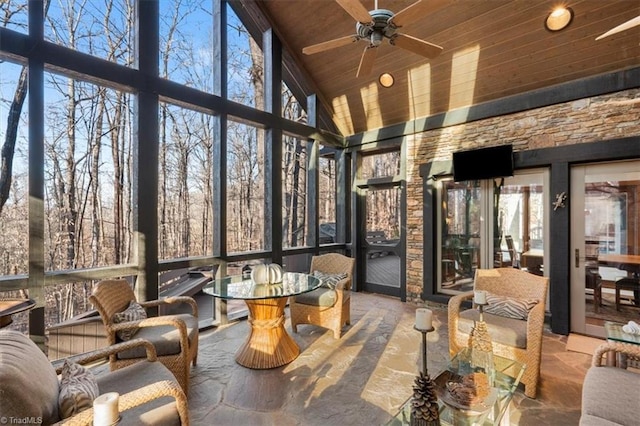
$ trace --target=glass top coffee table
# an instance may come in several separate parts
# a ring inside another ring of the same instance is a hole
[[[288,297],[297,295],[317,289],[322,284],[318,277],[301,273],[285,272],[281,282],[273,284],[256,284],[250,279],[239,276],[234,276],[213,280],[203,288],[203,293],[225,299],[237,299],[244,300],[249,310],[249,318],[250,332],[244,344],[239,348],[235,358],[239,364],[251,369],[264,369],[275,368],[289,363],[295,359],[300,353],[299,347],[285,329],[285,315],[284,311]]]
[[[471,365],[471,358],[469,349],[464,349],[451,360],[447,369],[433,378],[438,394],[439,413],[441,425],[499,425],[504,416],[525,369],[524,364],[495,355],[493,357],[495,369],[495,376],[491,394],[491,404],[483,410],[466,409],[444,403],[442,396],[446,391],[446,382],[455,381],[461,376],[472,373],[476,370]],[[400,410],[387,425],[392,426],[411,425],[411,398],[403,404]]]
[[[607,340],[609,341],[625,343],[625,344],[640,345],[640,335],[627,333],[622,330],[624,324],[605,320],[604,325]],[[616,366],[627,369],[628,363],[627,355],[613,351],[607,355],[607,365]],[[640,367],[637,361],[633,360],[630,365],[636,368]]]

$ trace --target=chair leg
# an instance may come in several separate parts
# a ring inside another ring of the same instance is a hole
[[[601,285],[599,282],[597,285],[596,283],[596,287],[594,290],[594,310],[597,314],[598,312],[602,302],[601,301],[601,296],[602,298],[601,291]]]
[[[620,289],[616,287],[615,292],[615,299],[616,311],[620,311]]]
[[[525,396],[529,397],[530,398],[535,399],[536,397],[537,392],[536,385],[530,384],[525,384]]]

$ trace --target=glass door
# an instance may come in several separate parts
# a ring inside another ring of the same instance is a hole
[[[480,245],[483,219],[482,194],[481,181],[473,181],[455,182],[451,180],[441,180],[440,203],[442,209],[440,213],[441,230],[440,237],[440,291],[447,293],[454,293],[466,291],[472,289],[475,271],[482,263],[483,250]]]
[[[401,222],[402,188],[398,185],[390,187],[386,186],[380,187],[372,186],[364,191],[365,203],[365,223],[366,227],[362,244],[365,254],[365,281],[364,290],[371,292],[401,297],[401,287],[402,283],[401,274],[402,256],[401,245],[402,231],[403,227]]]
[[[544,202],[546,195],[544,188],[548,186],[548,172],[544,170],[525,170],[511,177],[490,180],[458,182],[443,179],[439,183],[438,200],[441,207],[439,214],[440,225],[439,242],[440,252],[439,293],[454,294],[472,289],[475,270],[479,268],[504,267],[521,268],[538,275],[545,275],[549,272],[544,270],[545,258],[548,252],[545,248],[545,225],[548,221]]]
[[[625,323],[632,319],[637,321],[640,311],[640,161],[623,162],[573,167],[571,171],[571,263],[571,331],[596,336],[604,336],[604,320]]]

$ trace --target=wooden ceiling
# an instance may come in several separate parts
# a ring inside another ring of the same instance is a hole
[[[356,79],[356,73],[366,42],[361,41],[313,55],[301,54],[304,47],[355,33],[355,20],[333,0],[270,0],[257,3],[294,59],[308,76],[321,101],[329,111],[339,132],[347,136],[493,100],[595,75],[640,66],[640,26],[598,41],[594,39],[606,31],[640,14],[640,0],[568,0],[564,3],[574,11],[573,22],[564,30],[553,33],[545,29],[543,21],[559,2],[542,0],[471,0],[451,1],[448,5],[401,28],[402,32],[444,47],[440,56],[430,60],[385,42],[380,46],[372,74]],[[378,7],[396,12],[412,4],[415,0],[378,0]],[[390,88],[384,88],[377,83],[378,76],[386,71],[395,77],[395,84]],[[361,0],[368,11],[375,8],[374,0]]]

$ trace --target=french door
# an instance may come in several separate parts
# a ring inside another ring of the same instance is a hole
[[[453,294],[470,290],[473,285],[476,268],[509,267],[521,268],[538,275],[547,275],[544,265],[548,256],[546,232],[549,214],[544,202],[548,197],[546,190],[549,178],[547,170],[527,170],[503,179],[459,182],[443,179],[438,182],[439,229],[437,245],[439,249],[438,293]]]
[[[622,283],[640,280],[640,202],[640,160],[600,164],[573,166],[571,173],[571,332],[603,337],[605,335],[603,326],[605,321],[626,322],[631,319],[637,320],[640,313],[640,302],[638,292]]]

